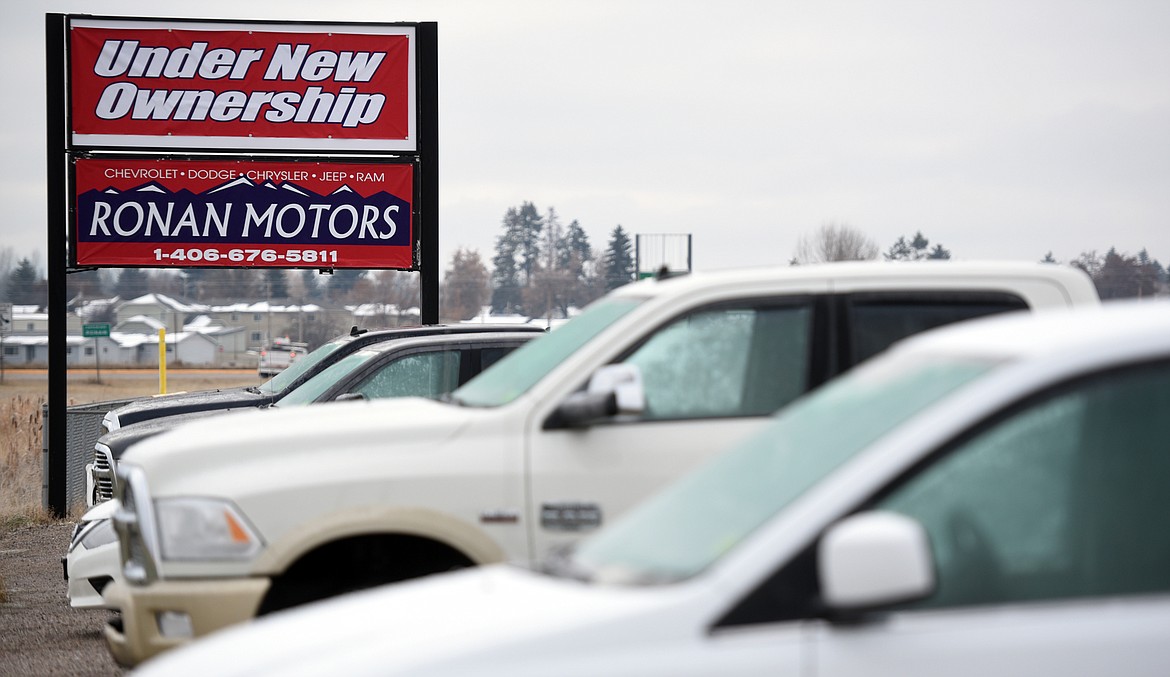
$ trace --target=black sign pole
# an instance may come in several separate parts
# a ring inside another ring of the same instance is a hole
[[[66,403],[67,399],[66,326],[67,213],[65,63],[66,35],[66,16],[61,14],[46,14],[46,152],[48,295],[49,343],[48,402],[45,440],[48,453],[46,472],[47,495],[43,497],[44,506],[54,517],[65,517],[68,511],[66,492]]]
[[[419,23],[417,32],[419,66],[418,77],[419,119],[420,196],[420,311],[422,324],[437,324],[439,320],[439,220],[438,79],[437,22]]]

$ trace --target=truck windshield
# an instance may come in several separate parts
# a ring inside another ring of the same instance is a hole
[[[348,341],[348,337],[334,340],[327,343],[315,350],[299,357],[295,360],[285,369],[257,387],[262,394],[276,394],[285,390],[304,374],[310,372],[315,365],[333,353]]]
[[[483,407],[503,406],[524,393],[570,355],[638,306],[645,299],[626,297],[616,298],[604,298],[589,306],[582,314],[537,340],[528,343],[508,355],[452,393],[451,399],[466,406]]]
[[[992,363],[973,360],[923,360],[920,356],[912,363],[900,359],[860,368],[783,410],[764,430],[645,503],[559,561],[550,559],[550,573],[590,579],[600,583],[647,585],[681,581],[703,571],[816,484],[895,427],[991,369]]]
[[[314,402],[329,389],[341,380],[370,360],[379,356],[382,352],[377,350],[363,349],[350,354],[337,361],[279,399],[273,406],[282,408],[296,406],[306,405]]]

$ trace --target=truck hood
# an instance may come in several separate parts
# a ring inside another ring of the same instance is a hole
[[[424,675],[431,677],[451,675],[588,674],[599,667],[589,662],[623,650],[623,645],[645,649],[658,633],[678,635],[679,624],[661,623],[665,611],[679,603],[679,591],[668,588],[636,589],[601,588],[571,580],[550,578],[508,565],[496,565],[376,588],[279,613],[213,635],[147,662],[134,674],[143,677],[186,675],[248,675],[265,674]]]
[[[172,479],[193,479],[219,467],[243,462],[262,463],[269,458],[282,459],[305,454],[327,454],[336,449],[370,447],[388,451],[401,444],[417,450],[419,443],[434,446],[454,435],[474,416],[482,416],[484,410],[471,409],[421,398],[398,398],[381,400],[318,403],[310,406],[243,411],[208,417],[180,425],[166,432],[143,440],[127,450],[121,460],[145,469],[152,489],[159,488],[162,495]]]
[[[108,416],[117,416],[120,426],[126,426],[161,417],[197,411],[243,407],[258,407],[273,401],[275,396],[262,394],[258,391],[242,388],[230,388],[226,389],[199,391],[156,396],[135,401],[113,410]]]
[[[180,425],[214,415],[222,415],[238,409],[217,409],[192,411],[187,413],[171,415],[144,421],[120,428],[106,434],[99,438],[97,444],[102,445],[109,451],[113,459],[119,460],[130,446],[150,437],[158,435],[173,429]]]

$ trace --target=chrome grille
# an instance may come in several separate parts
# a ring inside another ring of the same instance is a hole
[[[93,474],[94,486],[94,504],[113,499],[115,479],[114,463],[109,452],[99,446],[94,452]]]

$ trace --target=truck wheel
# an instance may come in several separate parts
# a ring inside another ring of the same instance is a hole
[[[257,613],[260,615],[353,591],[417,577],[473,566],[474,562],[464,554],[442,543],[421,537],[405,535],[371,535],[348,538],[324,545],[306,554],[274,580]]]

